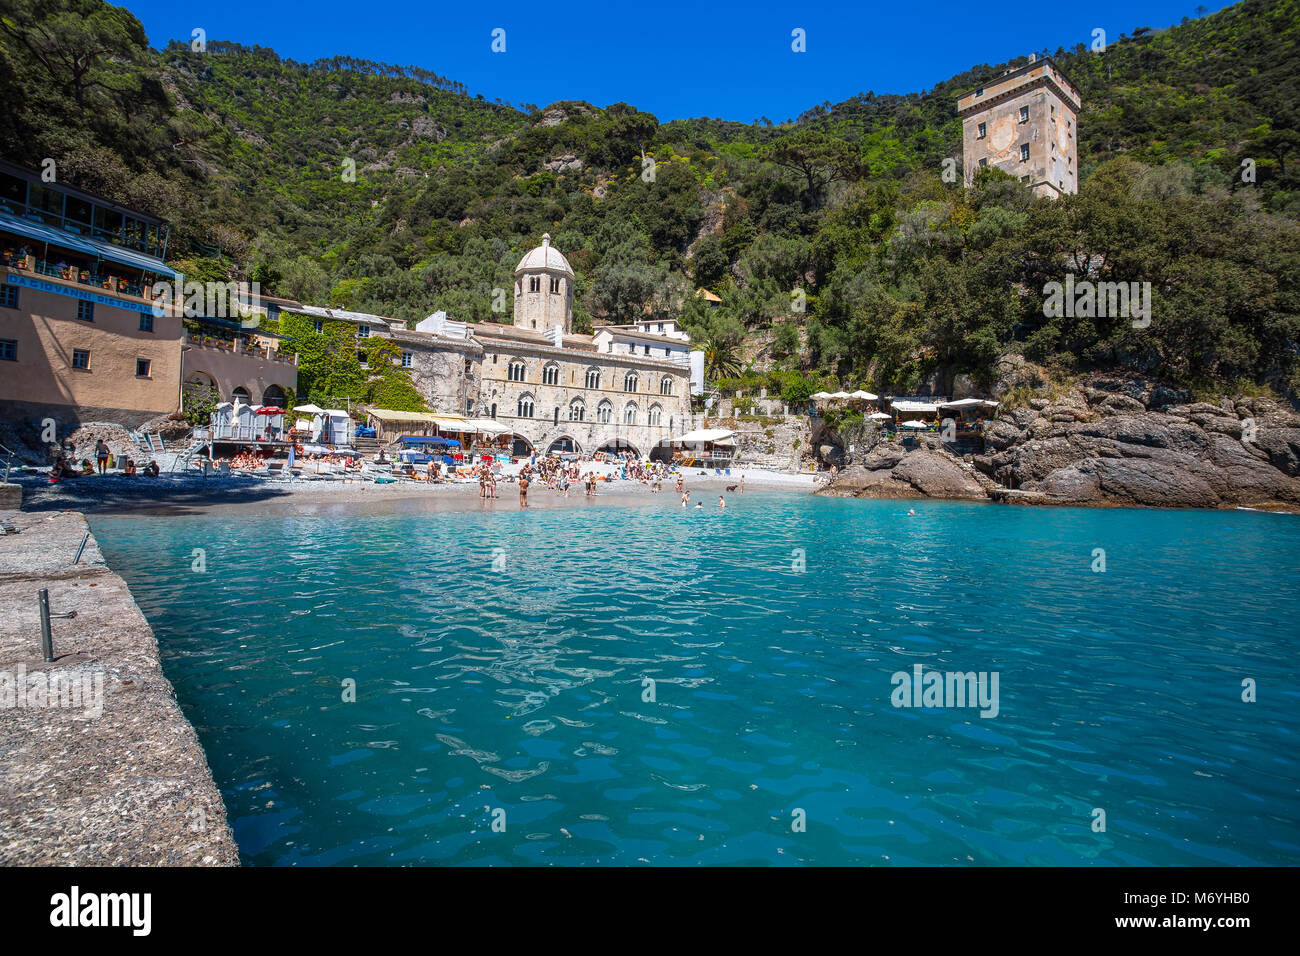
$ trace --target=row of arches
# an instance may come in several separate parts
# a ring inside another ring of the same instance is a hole
[[[584,448],[573,436],[563,435],[551,441],[544,450],[544,454],[576,453],[580,455],[586,454]],[[595,451],[609,453],[633,452],[639,459],[641,453],[638,447],[624,439],[612,439],[600,445]],[[537,450],[532,442],[521,436],[514,436],[515,455],[531,455]]]
[[[235,403],[286,408],[287,394],[280,385],[270,385],[257,394],[245,386],[237,386],[227,395],[222,393],[214,377],[205,372],[193,372],[187,378],[185,385],[186,390],[192,392],[204,391],[221,400]]]
[[[512,359],[507,366],[507,380],[513,382],[522,382],[526,381],[527,365],[522,359]],[[552,361],[543,366],[541,384],[551,386],[559,386],[561,371],[559,363]],[[602,387],[602,370],[597,367],[590,367],[585,371],[584,388],[596,390]],[[623,392],[637,392],[639,388],[639,376],[637,372],[631,371],[625,373],[623,380]],[[671,375],[663,375],[658,382],[658,391],[660,395],[672,395],[674,386]]]

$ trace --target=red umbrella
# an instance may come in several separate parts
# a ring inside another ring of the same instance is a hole
[[[273,416],[285,414],[285,410],[277,407],[261,407],[256,410],[255,415],[262,416]]]

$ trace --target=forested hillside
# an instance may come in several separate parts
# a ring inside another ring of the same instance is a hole
[[[962,371],[988,383],[997,356],[1016,351],[1064,375],[1090,367],[1127,367],[1203,389],[1267,386],[1293,396],[1300,390],[1300,70],[1297,0],[1251,0],[1161,32],[1138,28],[1098,51],[1045,49],[1081,90],[1079,196],[1033,201],[1009,176],[985,172],[970,192],[941,178],[944,158],[962,157],[956,95],[1026,61],[981,65],[913,96],[862,94],[840,104],[822,103],[784,127],[701,119],[665,123],[626,104],[557,103],[541,108],[487,102],[432,72],[336,57],[306,65],[279,58],[271,49],[210,41],[202,53],[178,43],[152,50],[134,16],[96,0],[6,0],[0,30],[0,154],[33,166],[52,156],[63,179],[169,218],[178,267],[194,276],[243,275],[284,296],[416,320],[441,307],[458,319],[493,321],[491,289],[509,287],[513,264],[547,231],[578,272],[577,323],[679,311],[703,341],[714,380],[754,379],[741,361],[745,337],[771,338],[777,382],[793,395],[833,384],[903,392]],[[1135,330],[1127,320],[1043,318],[1043,285],[1100,262],[1101,278],[1153,284],[1152,324]],[[721,295],[722,306],[709,311],[693,293],[700,286]]]

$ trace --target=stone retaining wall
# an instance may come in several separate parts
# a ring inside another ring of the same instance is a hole
[[[0,578],[0,865],[238,865],[239,857],[220,794],[193,726],[186,720],[162,671],[156,638],[123,580],[106,566],[92,535],[78,564],[71,563],[88,529],[84,516],[75,513],[37,514],[0,511]],[[52,621],[54,663],[42,661],[37,591],[48,588],[52,612],[76,611],[77,617]],[[43,690],[50,684],[65,689],[56,707]],[[26,689],[20,707],[17,689]]]

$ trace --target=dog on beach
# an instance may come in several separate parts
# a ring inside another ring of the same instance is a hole
[[[735,492],[739,485],[731,485],[726,487],[726,492]]]

